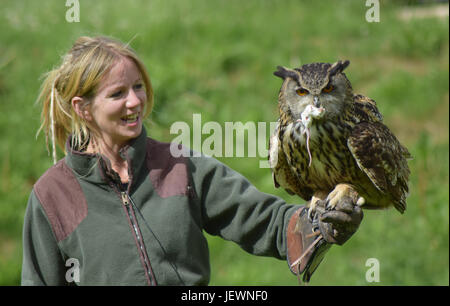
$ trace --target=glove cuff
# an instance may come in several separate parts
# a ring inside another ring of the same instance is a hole
[[[303,206],[298,209],[291,217],[287,228],[287,261],[291,272],[297,275],[304,273],[303,278],[303,282],[308,282],[311,276],[323,259],[325,254],[329,249],[332,246],[322,238],[317,241],[319,235],[314,235],[314,230],[315,226],[309,221],[307,214],[308,209]],[[302,258],[298,267],[298,262],[293,268],[292,266],[301,256]],[[316,243],[311,249],[310,247],[316,242]]]

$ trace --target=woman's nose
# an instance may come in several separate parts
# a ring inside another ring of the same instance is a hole
[[[134,108],[139,105],[141,104],[141,102],[139,98],[134,90],[135,89],[130,89],[128,95],[126,103],[126,107],[129,108]]]

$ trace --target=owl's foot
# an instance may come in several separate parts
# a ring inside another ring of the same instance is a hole
[[[325,207],[322,202],[325,198],[327,194],[324,192],[316,192],[313,196],[310,201],[308,212],[308,218],[310,222],[313,222],[316,211],[320,208],[323,210]]]
[[[308,218],[310,222],[313,222],[314,216],[316,211],[317,203],[318,201],[322,201],[321,200],[313,197],[310,202],[309,208],[308,211]]]
[[[363,197],[360,197],[354,188],[354,187],[348,184],[339,184],[338,183],[332,192],[330,192],[326,198],[326,206],[327,210],[331,210],[335,208],[338,203],[346,198],[352,202],[359,206],[363,205],[365,201]]]

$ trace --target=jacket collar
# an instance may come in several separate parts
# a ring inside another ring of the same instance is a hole
[[[71,147],[71,134],[66,143],[66,150],[67,154],[65,158],[65,162],[75,173],[80,178],[96,184],[108,184],[121,182],[117,173],[112,169],[111,164],[108,158],[101,154],[95,154],[78,151],[74,148]],[[129,172],[129,182],[133,182],[133,178],[137,176],[139,170],[141,169],[145,162],[146,154],[146,146],[147,134],[144,126],[140,135],[136,138],[132,140],[120,150],[120,156],[128,162]]]

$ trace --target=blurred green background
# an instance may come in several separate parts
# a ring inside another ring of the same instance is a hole
[[[367,23],[365,1],[273,1],[257,0],[201,1],[136,0],[94,1],[80,0],[80,23],[68,23],[65,18],[67,9],[64,0],[2,0],[0,13],[0,285],[19,285],[22,255],[21,240],[22,223],[28,197],[34,183],[52,163],[45,147],[45,136],[34,137],[39,126],[40,109],[34,104],[39,90],[42,74],[60,63],[60,58],[80,35],[109,35],[130,43],[147,65],[155,91],[155,109],[147,125],[149,134],[158,140],[169,141],[176,137],[168,132],[175,121],[184,121],[192,125],[192,114],[201,113],[203,123],[216,120],[223,127],[225,122],[271,122],[277,119],[277,96],[282,81],[271,74],[277,65],[292,67],[311,62],[349,59],[352,63],[346,71],[355,91],[375,99],[386,123],[409,149],[415,158],[409,163],[411,170],[411,192],[406,213],[402,215],[395,211],[367,211],[359,231],[343,246],[333,246],[312,279],[310,285],[449,285],[449,44],[448,3],[432,4],[414,1],[380,1],[380,22]],[[208,236],[210,244],[212,276],[210,285],[297,285],[297,279],[288,269],[286,262],[247,254],[237,246],[220,238]],[[278,195],[291,203],[304,203],[300,199],[274,188],[269,169],[259,168],[261,157],[245,158],[218,158],[244,175],[260,190]],[[376,257],[380,264],[380,282],[366,282],[366,260]]]

